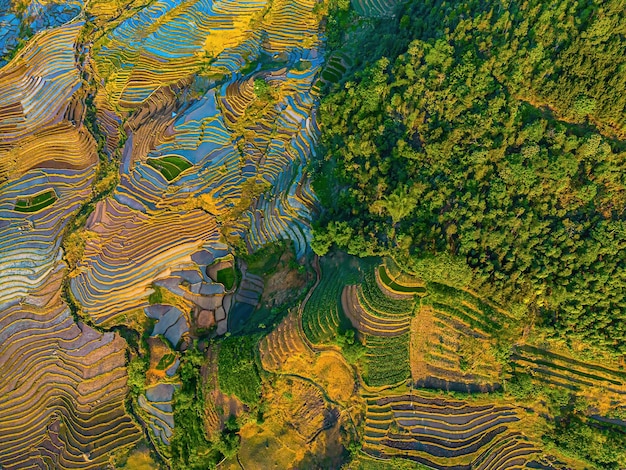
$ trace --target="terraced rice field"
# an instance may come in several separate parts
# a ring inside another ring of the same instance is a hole
[[[281,371],[291,371],[305,368],[311,365],[315,359],[313,352],[303,337],[298,316],[291,312],[273,331],[262,339],[259,346],[261,358],[261,363],[266,370],[274,372]]]
[[[100,333],[82,323],[75,323],[69,310],[59,296],[64,269],[61,264],[49,277],[44,286],[33,291],[22,302],[2,310],[0,316],[0,392],[4,398],[0,406],[0,466],[5,469],[32,468],[54,468],[99,469],[107,465],[111,452],[136,444],[141,435],[139,428],[126,413],[124,403],[126,395],[125,342],[115,333]]]
[[[226,334],[228,309],[243,298],[232,269],[212,279],[207,268],[230,253],[229,242],[241,237],[251,252],[279,239],[292,239],[299,259],[309,251],[311,212],[317,203],[305,169],[317,140],[315,84],[323,64],[316,2],[308,0],[275,1],[141,0],[123,3],[101,2],[75,3],[49,17],[38,15],[32,28],[39,31],[11,61],[0,69],[0,295],[0,375],[6,379],[0,409],[0,468],[105,468],[111,455],[140,440],[140,427],[126,414],[126,343],[116,334],[98,332],[72,317],[63,297],[76,315],[104,330],[120,324],[136,329],[152,318],[149,342],[160,335],[176,349],[198,331],[217,324],[217,334]],[[151,368],[152,381],[133,407],[158,449],[168,445],[175,430],[171,405],[179,362]],[[67,223],[78,239],[71,275],[63,262]],[[253,92],[255,79],[266,83],[271,92],[263,99]],[[66,16],[83,8],[89,11],[85,21]]]
[[[74,113],[76,104],[71,99],[80,86],[73,50],[80,24],[75,24],[45,31],[35,36],[26,48],[12,61],[0,70],[0,218],[5,221],[0,227],[0,248],[3,254],[0,260],[0,306],[7,305],[28,294],[31,289],[41,287],[59,257],[59,237],[70,214],[78,208],[89,193],[97,158],[93,139],[83,127],[74,125],[63,117]]]
[[[300,322],[296,311],[289,314],[273,331],[262,339],[259,345],[259,349],[262,365],[265,370],[315,384],[332,400],[343,403],[347,403],[353,395],[355,383],[354,373],[341,354],[334,350],[316,351],[308,344],[300,327]]]
[[[421,301],[421,307],[412,322],[411,355],[412,377],[416,386],[467,392],[492,391],[501,387],[501,366],[495,359],[491,350],[493,343],[492,334],[500,330],[501,326],[495,319],[506,320],[506,316],[470,293],[438,284],[430,283],[427,290],[428,294]]]
[[[451,469],[552,468],[543,459],[542,452],[534,446],[517,430],[515,424],[521,420],[515,409],[509,406],[490,403],[476,404],[462,401],[428,397],[417,394],[404,395],[392,395],[368,399],[365,425],[364,452],[379,458],[388,458],[400,456],[437,469]]]
[[[352,258],[352,262],[348,260],[331,259],[327,257],[320,260],[321,278],[320,282],[311,295],[302,312],[302,320],[303,330],[308,340],[315,344],[321,344],[331,342],[341,330],[345,330],[350,324],[343,311],[341,300],[341,296],[345,285],[352,284],[359,280],[359,266],[354,264],[356,260]]]
[[[191,264],[190,256],[201,249],[204,243],[217,240],[218,235],[215,221],[205,213],[197,210],[186,213],[163,212],[158,215],[149,217],[117,202],[103,201],[96,209],[88,221],[86,228],[99,235],[88,240],[83,257],[78,266],[79,274],[71,280],[72,291],[86,313],[98,323],[110,322],[126,311],[146,306],[150,284],[172,264]]]
[[[140,396],[138,402],[146,417],[144,418],[147,423],[150,430],[150,435],[153,440],[158,439],[160,444],[169,445],[173,432],[174,425],[173,408],[172,404],[173,400],[173,395],[176,389],[176,384],[161,383],[147,389],[145,395]]]
[[[417,304],[414,299],[394,299],[382,292],[375,278],[375,273],[369,270],[365,272],[363,283],[357,286],[346,286],[342,293],[342,308],[354,326],[359,332],[376,336],[397,336],[408,332],[410,328],[410,322]]]
[[[529,370],[540,383],[583,393],[589,392],[594,396],[594,391],[602,390],[605,399],[610,397],[618,403],[622,401],[626,395],[626,372],[617,368],[615,364],[597,364],[581,361],[560,353],[553,352],[530,345],[521,345],[514,348],[511,360],[517,365]]]
[[[339,53],[334,53],[327,57],[326,63],[321,74],[321,80],[325,83],[329,83],[331,84],[339,82],[349,67],[349,58]]]
[[[409,379],[411,372],[409,358],[409,333],[407,332],[400,335],[391,337],[387,336],[364,335],[364,342],[366,349],[363,377],[366,384],[373,387],[381,387],[393,385],[399,385]]]
[[[416,296],[424,296],[426,293],[426,286],[424,282],[413,276],[402,271],[390,260],[386,260],[382,265],[378,266],[375,272],[375,279],[380,290],[388,297],[403,300],[409,300]]]
[[[76,22],[68,25],[44,31],[35,36],[23,50],[8,64],[0,70],[0,132],[3,144],[14,141],[63,118],[72,96],[80,88],[80,78],[73,49],[83,23]]]
[[[95,58],[98,74],[106,80],[105,88],[108,100],[114,107],[131,108],[140,104],[161,86],[174,84],[199,70],[204,59],[218,56],[226,47],[238,44],[246,39],[246,26],[251,18],[262,11],[265,5],[264,1],[232,2],[226,1],[213,4],[207,0],[184,1],[180,0],[165,0],[152,3],[137,14],[125,20],[99,43],[95,45]]]

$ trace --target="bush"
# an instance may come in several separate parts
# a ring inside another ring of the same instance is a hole
[[[128,385],[131,396],[136,397],[144,393],[145,391],[145,375],[149,365],[147,358],[137,357],[131,359],[127,367],[128,377]]]
[[[175,427],[171,442],[172,462],[172,469],[194,469],[203,470],[214,467],[223,457],[222,452],[207,438],[204,427],[205,403],[200,369],[204,361],[204,354],[197,349],[198,344],[194,343],[193,347],[188,349],[182,356],[179,371],[182,386],[174,395],[174,407],[173,405]]]
[[[570,414],[560,420],[552,433],[543,437],[553,443],[565,453],[572,456],[589,462],[600,468],[617,469],[626,467],[626,435],[620,430],[595,424],[575,414]]]
[[[526,373],[514,372],[511,378],[504,383],[505,391],[514,397],[521,400],[528,400],[536,397],[540,391],[534,383],[531,376]]]
[[[259,404],[261,388],[261,382],[254,354],[255,349],[258,338],[250,336],[232,336],[223,340],[220,347],[218,361],[218,377],[219,387],[224,393],[237,396],[241,401],[248,405],[253,406]]]

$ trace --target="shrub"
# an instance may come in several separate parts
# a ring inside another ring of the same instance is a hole
[[[251,406],[258,405],[260,398],[261,386],[261,382],[254,354],[257,338],[249,336],[232,336],[223,340],[219,351],[218,366],[218,377],[219,387],[224,393],[237,396],[241,401]]]

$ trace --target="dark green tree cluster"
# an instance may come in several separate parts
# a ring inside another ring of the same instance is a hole
[[[179,371],[182,386],[175,392],[173,405],[175,427],[171,442],[172,469],[193,469],[204,470],[214,468],[225,457],[231,457],[236,454],[239,447],[238,424],[234,416],[229,417],[221,433],[216,436],[208,436],[204,427],[205,401],[201,368],[204,362],[204,355],[195,344],[182,355]]]
[[[224,393],[237,396],[241,401],[249,406],[259,405],[261,392],[261,380],[255,358],[256,343],[259,337],[247,336],[232,336],[227,338],[221,343],[218,358],[218,377],[219,387]]]
[[[558,2],[468,1],[450,2],[428,0],[408,2],[393,21],[388,20],[368,29],[368,35],[352,34],[347,46],[359,51],[360,65],[338,85],[328,90],[321,106],[322,158],[317,163],[315,184],[325,208],[315,232],[314,249],[321,254],[334,244],[355,254],[383,253],[392,249],[418,258],[448,253],[466,263],[473,272],[474,286],[503,303],[522,302],[537,315],[547,331],[589,341],[619,352],[626,352],[626,217],[626,143],[618,139],[625,137],[626,63],[622,38],[626,22],[621,1],[562,0]]]
[[[549,427],[543,437],[544,442],[554,445],[567,455],[588,463],[591,468],[616,469],[623,469],[626,465],[626,434],[622,428],[609,424],[600,422],[586,416],[576,409],[578,402],[574,397],[569,397],[569,401],[562,402],[552,406],[553,410],[558,407],[559,411],[555,413],[555,423]],[[548,397],[548,402],[554,401],[553,397]]]

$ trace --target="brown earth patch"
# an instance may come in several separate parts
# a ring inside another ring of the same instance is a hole
[[[149,337],[147,340],[150,352],[150,361],[148,370],[146,372],[146,385],[148,386],[153,385],[161,381],[166,375],[166,369],[162,370],[158,370],[156,367],[164,356],[172,352],[168,345],[164,343],[162,339],[158,337]]]
[[[313,365],[312,374],[317,377],[331,399],[340,402],[347,402],[353,394],[355,386],[353,371],[340,354],[334,351],[322,351]]]
[[[304,380],[287,377],[280,377],[271,384],[265,384],[264,395],[269,404],[263,425],[251,422],[244,425],[240,432],[242,443],[239,453],[239,460],[245,469],[255,469],[340,468],[343,450],[340,430],[342,423],[339,410],[326,403],[318,387]],[[337,462],[329,466],[328,462]]]
[[[281,256],[275,270],[270,276],[266,277],[264,289],[261,300],[261,305],[270,308],[276,305],[280,305],[294,300],[301,294],[307,283],[308,277],[307,272],[299,272],[295,264],[295,257],[292,250],[286,250]]]
[[[414,382],[428,377],[428,368],[425,356],[428,353],[430,338],[435,329],[433,315],[433,311],[431,307],[421,307],[411,321],[411,329],[409,351],[410,349],[410,361],[411,375]]]
[[[215,316],[213,311],[203,309],[198,312],[196,319],[196,324],[198,328],[206,329],[210,328],[216,324]]]

